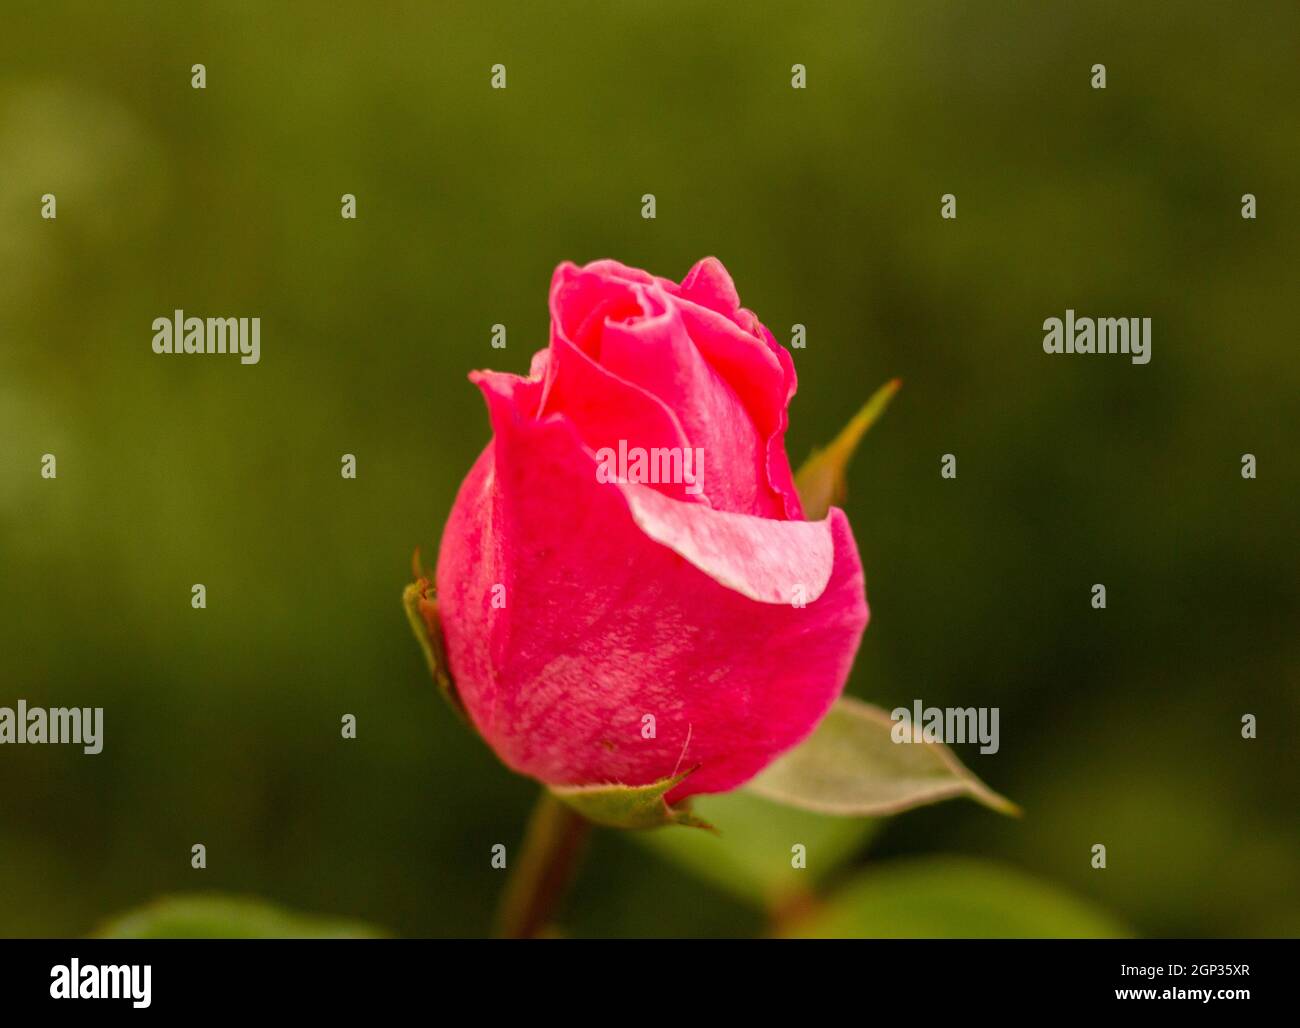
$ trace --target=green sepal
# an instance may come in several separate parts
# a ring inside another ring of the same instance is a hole
[[[427,578],[421,577],[404,588],[403,603],[411,627],[424,655],[431,674],[441,694],[461,718],[468,720],[464,707],[451,676],[446,652],[437,600],[432,594],[432,584]]]
[[[901,385],[901,380],[895,378],[880,387],[833,441],[824,449],[815,449],[796,474],[795,483],[807,520],[814,521],[825,517],[830,507],[842,504],[846,493],[845,472],[858,444],[867,431],[884,412]]]
[[[692,815],[684,804],[669,807],[664,796],[693,772],[693,768],[680,774],[641,786],[610,784],[586,786],[549,786],[551,793],[593,823],[608,827],[628,829],[643,829],[674,825],[699,828],[715,831],[712,825]]]

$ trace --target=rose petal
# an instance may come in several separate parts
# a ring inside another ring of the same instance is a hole
[[[601,366],[621,379],[635,383],[662,400],[679,421],[689,444],[699,449],[703,464],[702,487],[713,508],[782,519],[787,516],[782,496],[769,485],[766,444],[730,384],[706,361],[686,330],[676,303],[656,286],[642,286],[641,307],[652,314],[635,321],[606,322],[600,342]]]
[[[534,420],[519,413],[528,406],[528,379],[482,375],[476,378],[490,406],[496,438],[466,481],[444,536],[437,577],[449,658],[459,692],[476,726],[508,765],[551,784],[647,784],[699,764],[671,798],[734,788],[807,735],[840,693],[868,616],[857,551],[843,513],[835,510],[821,523],[764,521],[761,530],[746,518],[667,500],[648,489],[601,485],[576,427],[561,415]],[[809,602],[801,608],[777,601],[783,589],[794,587],[799,565],[807,568]],[[492,585],[505,585],[506,609],[491,607]],[[645,714],[655,717],[654,738],[642,737]]]
[[[790,604],[797,587],[805,603],[818,599],[829,581],[834,559],[834,545],[829,520],[786,522],[718,510],[695,511],[691,506],[669,498],[645,486],[633,483],[622,485],[634,521],[648,537],[668,547],[722,585],[759,603]]]
[[[680,289],[682,296],[734,320],[740,304],[739,296],[731,277],[721,262],[715,257],[706,257],[695,264],[682,281]]]

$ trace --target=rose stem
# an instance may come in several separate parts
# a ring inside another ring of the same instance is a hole
[[[500,938],[534,938],[543,930],[563,899],[573,876],[590,827],[589,822],[548,790],[543,789],[529,821],[522,847],[522,853],[507,883],[498,908],[495,935]]]

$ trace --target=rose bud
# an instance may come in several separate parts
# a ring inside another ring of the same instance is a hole
[[[833,506],[822,521],[805,521],[784,445],[788,406],[797,384],[790,354],[740,301],[726,269],[712,257],[696,264],[680,285],[610,260],[557,267],[550,290],[550,346],[534,356],[529,377],[484,370],[469,376],[485,396],[494,436],[462,484],[441,541],[435,583],[447,659],[459,701],[482,736],[508,766],[551,786],[648,785],[690,770],[665,799],[734,789],[807,736],[840,695],[868,619],[862,568],[846,515]]]

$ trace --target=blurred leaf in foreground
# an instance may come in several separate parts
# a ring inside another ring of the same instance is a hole
[[[860,851],[877,824],[871,820],[830,817],[780,806],[743,791],[693,797],[693,811],[718,829],[716,834],[704,832],[639,832],[634,838],[676,864],[738,898],[759,905],[775,907],[804,892]],[[792,867],[793,845],[805,846],[806,870]]]
[[[862,872],[806,915],[786,923],[779,934],[789,937],[843,938],[1069,938],[1128,937],[1132,933],[1106,913],[1052,885],[1010,867],[961,857],[940,857],[898,861]]]
[[[99,927],[92,935],[101,938],[380,938],[389,934],[362,923],[320,916],[299,914],[258,899],[215,894],[180,895],[160,898],[145,906],[118,916]]]

